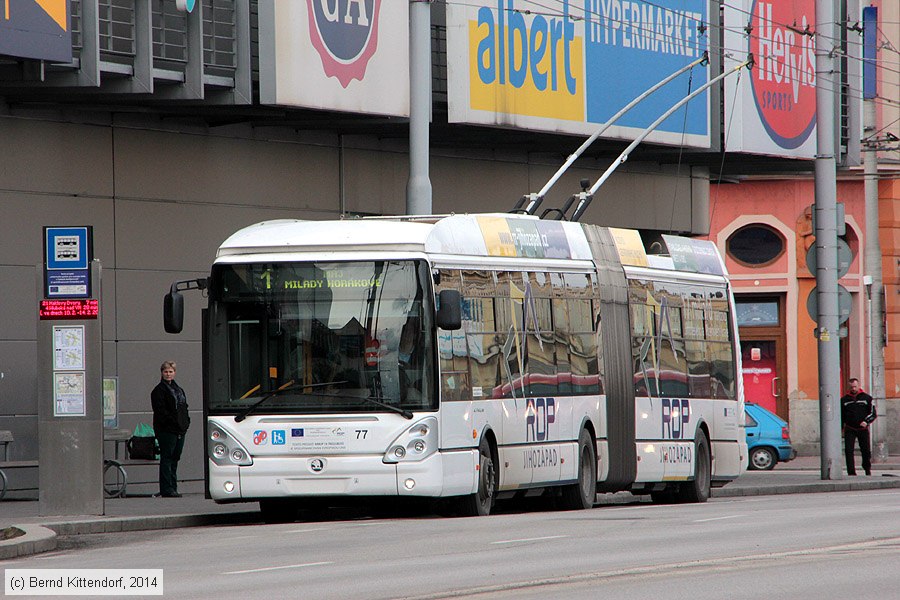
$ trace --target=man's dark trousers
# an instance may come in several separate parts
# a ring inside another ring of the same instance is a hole
[[[860,429],[854,429],[846,427],[844,433],[845,453],[845,457],[848,475],[856,475],[855,464],[854,449],[857,439],[859,444],[862,458],[862,466],[866,474],[871,474],[871,462],[870,433],[868,428]]]
[[[181,456],[185,439],[183,435],[167,432],[156,432],[156,436],[160,447],[160,461],[159,470],[160,492],[161,496],[169,496],[177,494],[177,466]]]

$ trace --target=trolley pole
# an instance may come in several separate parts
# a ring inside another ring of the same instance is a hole
[[[406,213],[411,215],[432,213],[432,188],[429,172],[429,129],[431,114],[432,83],[431,78],[431,0],[409,0],[410,123],[409,144],[409,157],[410,173],[407,186]]]
[[[832,40],[839,39],[833,26],[835,20],[833,0],[816,0],[816,29],[815,48],[817,123],[817,152],[815,160],[815,229],[817,301],[817,321],[820,429],[821,479],[826,480],[842,479],[840,399],[840,344],[838,303],[836,175],[835,144],[835,95],[840,86],[835,77],[835,65]]]

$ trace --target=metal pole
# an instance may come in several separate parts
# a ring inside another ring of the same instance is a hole
[[[815,49],[817,120],[817,154],[815,160],[815,205],[816,221],[815,242],[816,246],[817,320],[820,426],[821,478],[825,480],[842,479],[840,398],[840,342],[838,309],[836,199],[836,181],[834,95],[840,86],[835,76],[832,40],[839,39],[832,25],[835,19],[833,0],[816,0],[816,28]]]
[[[866,215],[865,273],[871,281],[869,288],[869,309],[868,320],[870,327],[869,353],[871,377],[869,383],[869,392],[872,396],[876,405],[876,411],[883,417],[874,422],[872,432],[872,447],[875,460],[881,462],[887,460],[888,452],[885,428],[886,420],[884,403],[885,399],[885,381],[883,345],[883,297],[882,254],[880,242],[880,224],[878,200],[878,183],[877,144],[873,139],[863,143],[865,211]],[[874,95],[866,93],[863,105],[865,135],[874,135],[876,128],[876,113]]]
[[[407,188],[406,213],[411,215],[432,213],[432,187],[429,174],[429,128],[431,113],[432,84],[431,79],[431,0],[410,0],[409,4],[410,120],[410,172]]]

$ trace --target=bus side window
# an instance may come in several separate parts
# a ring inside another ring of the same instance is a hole
[[[652,306],[647,303],[653,301],[651,283],[638,280],[629,280],[629,301],[631,316],[632,356],[634,377],[633,382],[635,395],[639,397],[658,396],[659,391],[656,379],[657,375],[655,368],[657,362],[655,338],[655,314]]]
[[[544,272],[531,272],[526,274],[527,282],[526,314],[525,321],[525,370],[527,383],[526,394],[530,396],[555,396],[558,392],[557,367],[555,357],[555,342],[552,331],[550,278]]]
[[[466,343],[465,328],[455,331],[438,330],[438,338],[437,343],[441,374],[441,391],[443,400],[466,400],[470,398],[470,392]],[[462,291],[462,283],[461,272],[457,269],[441,269],[437,271],[439,280],[435,285],[435,294],[439,294],[441,290],[450,289]],[[470,318],[471,307],[463,300],[462,313],[464,323]]]
[[[496,332],[495,301],[496,288],[493,271],[469,270],[462,270],[462,292],[467,309],[463,327],[466,337],[466,345],[472,395],[473,399],[490,398],[498,382],[497,378],[499,364],[500,348],[494,332]]]
[[[559,395],[571,395],[572,391],[571,382],[571,374],[572,370],[570,356],[570,348],[569,344],[571,332],[568,301],[564,298],[553,297],[551,301],[551,308],[553,323],[553,339],[554,343],[557,369],[558,391]]]
[[[733,355],[731,344],[726,342],[708,342],[709,349],[712,390],[711,397],[721,399],[735,399],[735,379]]]
[[[596,351],[597,363],[597,367],[598,393],[605,394],[604,382],[605,378],[605,364],[603,351],[601,343],[602,337],[602,332],[601,303],[598,297],[592,303],[594,311],[594,342]]]
[[[693,398],[711,398],[710,379],[710,364],[707,355],[707,343],[699,340],[685,340],[688,374],[688,381],[689,395]]]

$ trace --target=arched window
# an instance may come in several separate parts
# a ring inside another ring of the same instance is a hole
[[[734,232],[727,240],[727,253],[736,261],[749,267],[761,267],[769,265],[782,255],[785,249],[785,241],[781,234],[769,226],[760,224],[753,224],[741,228]]]

